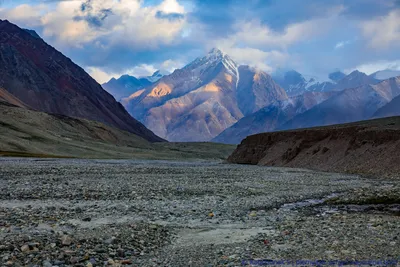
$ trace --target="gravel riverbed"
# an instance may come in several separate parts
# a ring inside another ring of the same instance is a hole
[[[400,181],[368,178],[352,175],[317,172],[308,170],[235,165],[207,161],[187,162],[116,160],[34,159],[0,158],[0,266],[7,266],[177,266],[238,266],[250,264],[249,259],[298,261],[297,260],[400,260]]]

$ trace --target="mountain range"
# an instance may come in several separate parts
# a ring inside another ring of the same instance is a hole
[[[177,69],[171,74],[163,77],[155,83],[131,95],[124,104],[128,111],[158,135],[170,141],[209,141],[244,116],[248,115],[273,102],[287,98],[285,90],[275,83],[267,73],[247,66],[240,66],[227,55],[217,49],[212,49],[206,56],[198,58],[181,69]]]
[[[400,77],[391,78],[374,85],[369,84],[353,88],[346,89],[333,96],[303,113],[296,116],[277,129],[281,130],[310,127],[317,126],[321,126],[366,120],[372,118],[376,112],[390,102],[394,98],[400,94]]]
[[[340,91],[344,89],[356,87],[361,85],[370,84],[377,84],[380,80],[374,77],[376,76],[384,76],[376,74],[373,76],[369,76],[364,73],[360,72],[356,70],[347,75],[342,72],[338,71],[332,73],[328,75],[330,80],[321,82],[315,77],[306,78],[301,74],[294,70],[290,70],[285,72],[279,71],[272,74],[273,79],[281,86],[286,90],[288,96],[293,96],[300,95],[306,92],[319,92],[336,91]],[[389,76],[389,73],[385,74]]]
[[[159,136],[170,141],[209,141],[236,144],[248,135],[275,130],[323,125],[368,119],[398,94],[395,87],[388,91],[376,77],[391,76],[395,71],[386,71],[369,75],[356,70],[347,75],[339,71],[329,74],[329,81],[319,82],[313,77],[306,78],[295,70],[273,73],[272,76],[260,70],[244,65],[239,65],[226,54],[217,49],[212,49],[206,56],[198,58],[181,69],[175,70],[172,74],[164,76],[155,82],[148,85],[141,85],[131,90],[131,96],[121,99],[122,103],[131,114]],[[122,76],[119,80],[126,88],[128,84]]]
[[[77,117],[100,122],[133,133],[150,141],[164,141],[149,130],[142,124],[133,118],[115,98],[107,92],[90,76],[81,68],[54,48],[43,41],[35,32],[24,30],[6,20],[0,20],[0,93],[3,101],[7,101],[42,112],[59,114],[71,117]]]
[[[7,21],[0,21],[0,103],[27,109],[95,121],[130,132],[151,142],[168,141],[210,141],[236,144],[249,135],[262,132],[336,124],[387,116],[400,115],[400,77],[391,77],[399,72],[392,70],[385,70],[369,75],[356,70],[347,75],[339,71],[331,73],[328,81],[319,82],[316,78],[304,76],[296,71],[292,70],[279,74],[270,75],[259,69],[244,65],[237,64],[230,56],[215,48],[204,56],[196,59],[184,67],[166,75],[157,70],[152,76],[137,78],[126,74],[103,85],[104,89],[80,67],[49,45],[34,31],[23,29]]]
[[[335,92],[306,92],[304,94],[292,97],[282,101],[277,101],[261,109],[256,112],[244,117],[232,126],[226,129],[220,134],[212,140],[214,142],[236,144],[240,143],[247,136],[263,132],[273,131],[283,124],[297,115],[302,113],[308,110],[326,100],[332,96]]]
[[[382,117],[392,116],[400,114],[400,99],[396,98],[400,93],[400,77],[393,77],[376,84],[365,84],[357,87],[345,89],[340,91],[320,92],[307,92],[301,95],[290,97],[288,101],[278,102],[264,108],[255,113],[245,117],[212,140],[212,141],[232,144],[236,144],[249,135],[265,132],[294,129],[345,123]],[[361,79],[354,77],[357,73],[352,72],[349,76],[358,81],[363,81],[364,74],[358,73]]]

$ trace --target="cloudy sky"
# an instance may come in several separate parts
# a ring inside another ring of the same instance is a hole
[[[158,69],[169,71],[183,66],[195,58],[204,54],[213,47],[219,48],[228,54],[239,63],[252,65],[263,69],[270,73],[280,69],[295,69],[304,74],[325,78],[328,73],[338,69],[348,72],[355,69],[369,73],[385,68],[400,69],[400,0],[245,0],[72,0],[0,0],[0,19],[7,19],[21,27],[33,29],[47,42],[55,47],[83,67],[96,79],[102,83],[113,77],[126,73],[137,76],[148,75]]]

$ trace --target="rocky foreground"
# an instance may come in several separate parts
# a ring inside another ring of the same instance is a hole
[[[353,173],[381,177],[400,178],[400,117],[394,117],[355,123],[286,131],[265,133],[249,136],[245,138],[233,153],[229,156],[228,161],[232,163],[247,164],[254,164],[267,166],[307,168],[322,171]]]
[[[400,260],[400,185],[396,180],[370,179],[357,176],[317,172],[307,170],[221,164],[217,162],[177,162],[155,161],[44,159],[29,159],[1,158],[0,166],[0,266],[7,266],[189,266],[236,266],[251,264],[250,259],[296,261],[301,260],[360,260],[369,261]]]

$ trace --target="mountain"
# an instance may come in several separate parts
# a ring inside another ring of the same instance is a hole
[[[371,118],[377,111],[388,103],[394,98],[400,94],[400,77],[385,80],[375,85],[364,85],[359,87],[346,89],[333,96],[327,100],[305,112],[296,116],[291,120],[278,129],[280,130],[302,128],[351,122],[363,120]]]
[[[377,111],[374,115],[373,117],[376,118],[388,117],[393,116],[400,116],[400,96],[397,96],[391,101],[387,104],[378,110]],[[398,81],[400,78],[400,76],[396,77],[398,78],[393,78],[392,77],[391,82],[396,83],[397,80],[397,84],[399,83]]]
[[[58,51],[30,33],[7,21],[0,20],[0,87],[26,105],[36,110],[97,121],[131,132],[151,141],[163,141],[161,139],[136,120],[132,118],[123,106],[119,103],[82,69]]]
[[[377,111],[374,115],[373,117],[376,118],[388,117],[395,116],[400,116],[400,98],[399,96],[395,98],[390,102],[378,110]]]
[[[345,89],[358,87],[364,85],[371,85],[379,83],[381,81],[367,75],[364,73],[357,70],[355,70],[337,82],[334,89],[336,91],[340,91]]]
[[[329,91],[334,88],[334,84],[330,82],[318,82],[315,77],[310,77],[307,79],[301,74],[294,70],[290,70],[285,72],[279,71],[273,74],[273,78],[280,86],[284,88],[288,95],[289,96],[293,96],[300,95],[308,91],[319,91],[317,92]]]
[[[125,97],[127,97],[141,89],[151,84],[151,82],[147,79],[146,78],[138,79],[136,77],[128,75],[122,75],[121,77],[117,79],[113,78],[111,80],[106,83],[102,84],[102,86],[104,89],[115,97],[115,99],[120,100]]]
[[[379,80],[383,80],[394,77],[399,76],[400,76],[400,70],[395,70],[388,69],[384,70],[378,71],[370,75],[371,77]]]
[[[336,92],[307,92],[302,95],[292,97],[286,100],[275,102],[241,119],[232,126],[228,128],[211,141],[230,144],[238,144],[247,136],[259,133],[269,132],[274,130],[295,116],[302,113],[320,103],[326,100]]]
[[[24,30],[33,36],[33,37],[41,39],[41,38],[37,33],[36,31],[28,29],[22,29]]]
[[[145,79],[149,81],[151,83],[153,83],[157,81],[163,77],[163,76],[168,75],[168,73],[164,73],[159,70],[158,70],[155,72],[150,76],[142,77],[141,80]]]
[[[170,141],[209,141],[244,116],[250,114],[275,101],[288,99],[284,89],[277,85],[268,74],[259,70],[245,66],[239,66],[227,55],[217,49],[213,49],[205,56],[197,59],[181,69],[177,69],[171,74],[163,77],[155,83],[131,96],[123,102],[130,113],[137,118],[158,135]]]
[[[128,75],[123,75],[117,79],[113,78],[106,83],[102,84],[103,88],[115,97],[119,101],[124,101],[123,98],[129,98],[133,94],[147,86],[157,81],[165,75],[159,70],[158,70],[149,76],[138,78]]]
[[[303,75],[296,71],[292,70],[285,72],[278,72],[273,75],[274,80],[281,86],[284,88],[289,96],[293,96],[300,95],[306,92],[317,92],[340,91],[349,88],[357,87],[363,85],[372,84],[377,84],[380,80],[374,78],[363,73],[358,71],[354,71],[348,75],[338,71],[329,74],[329,79],[332,81],[326,81],[322,82],[318,81],[315,77],[310,77],[306,79]]]

